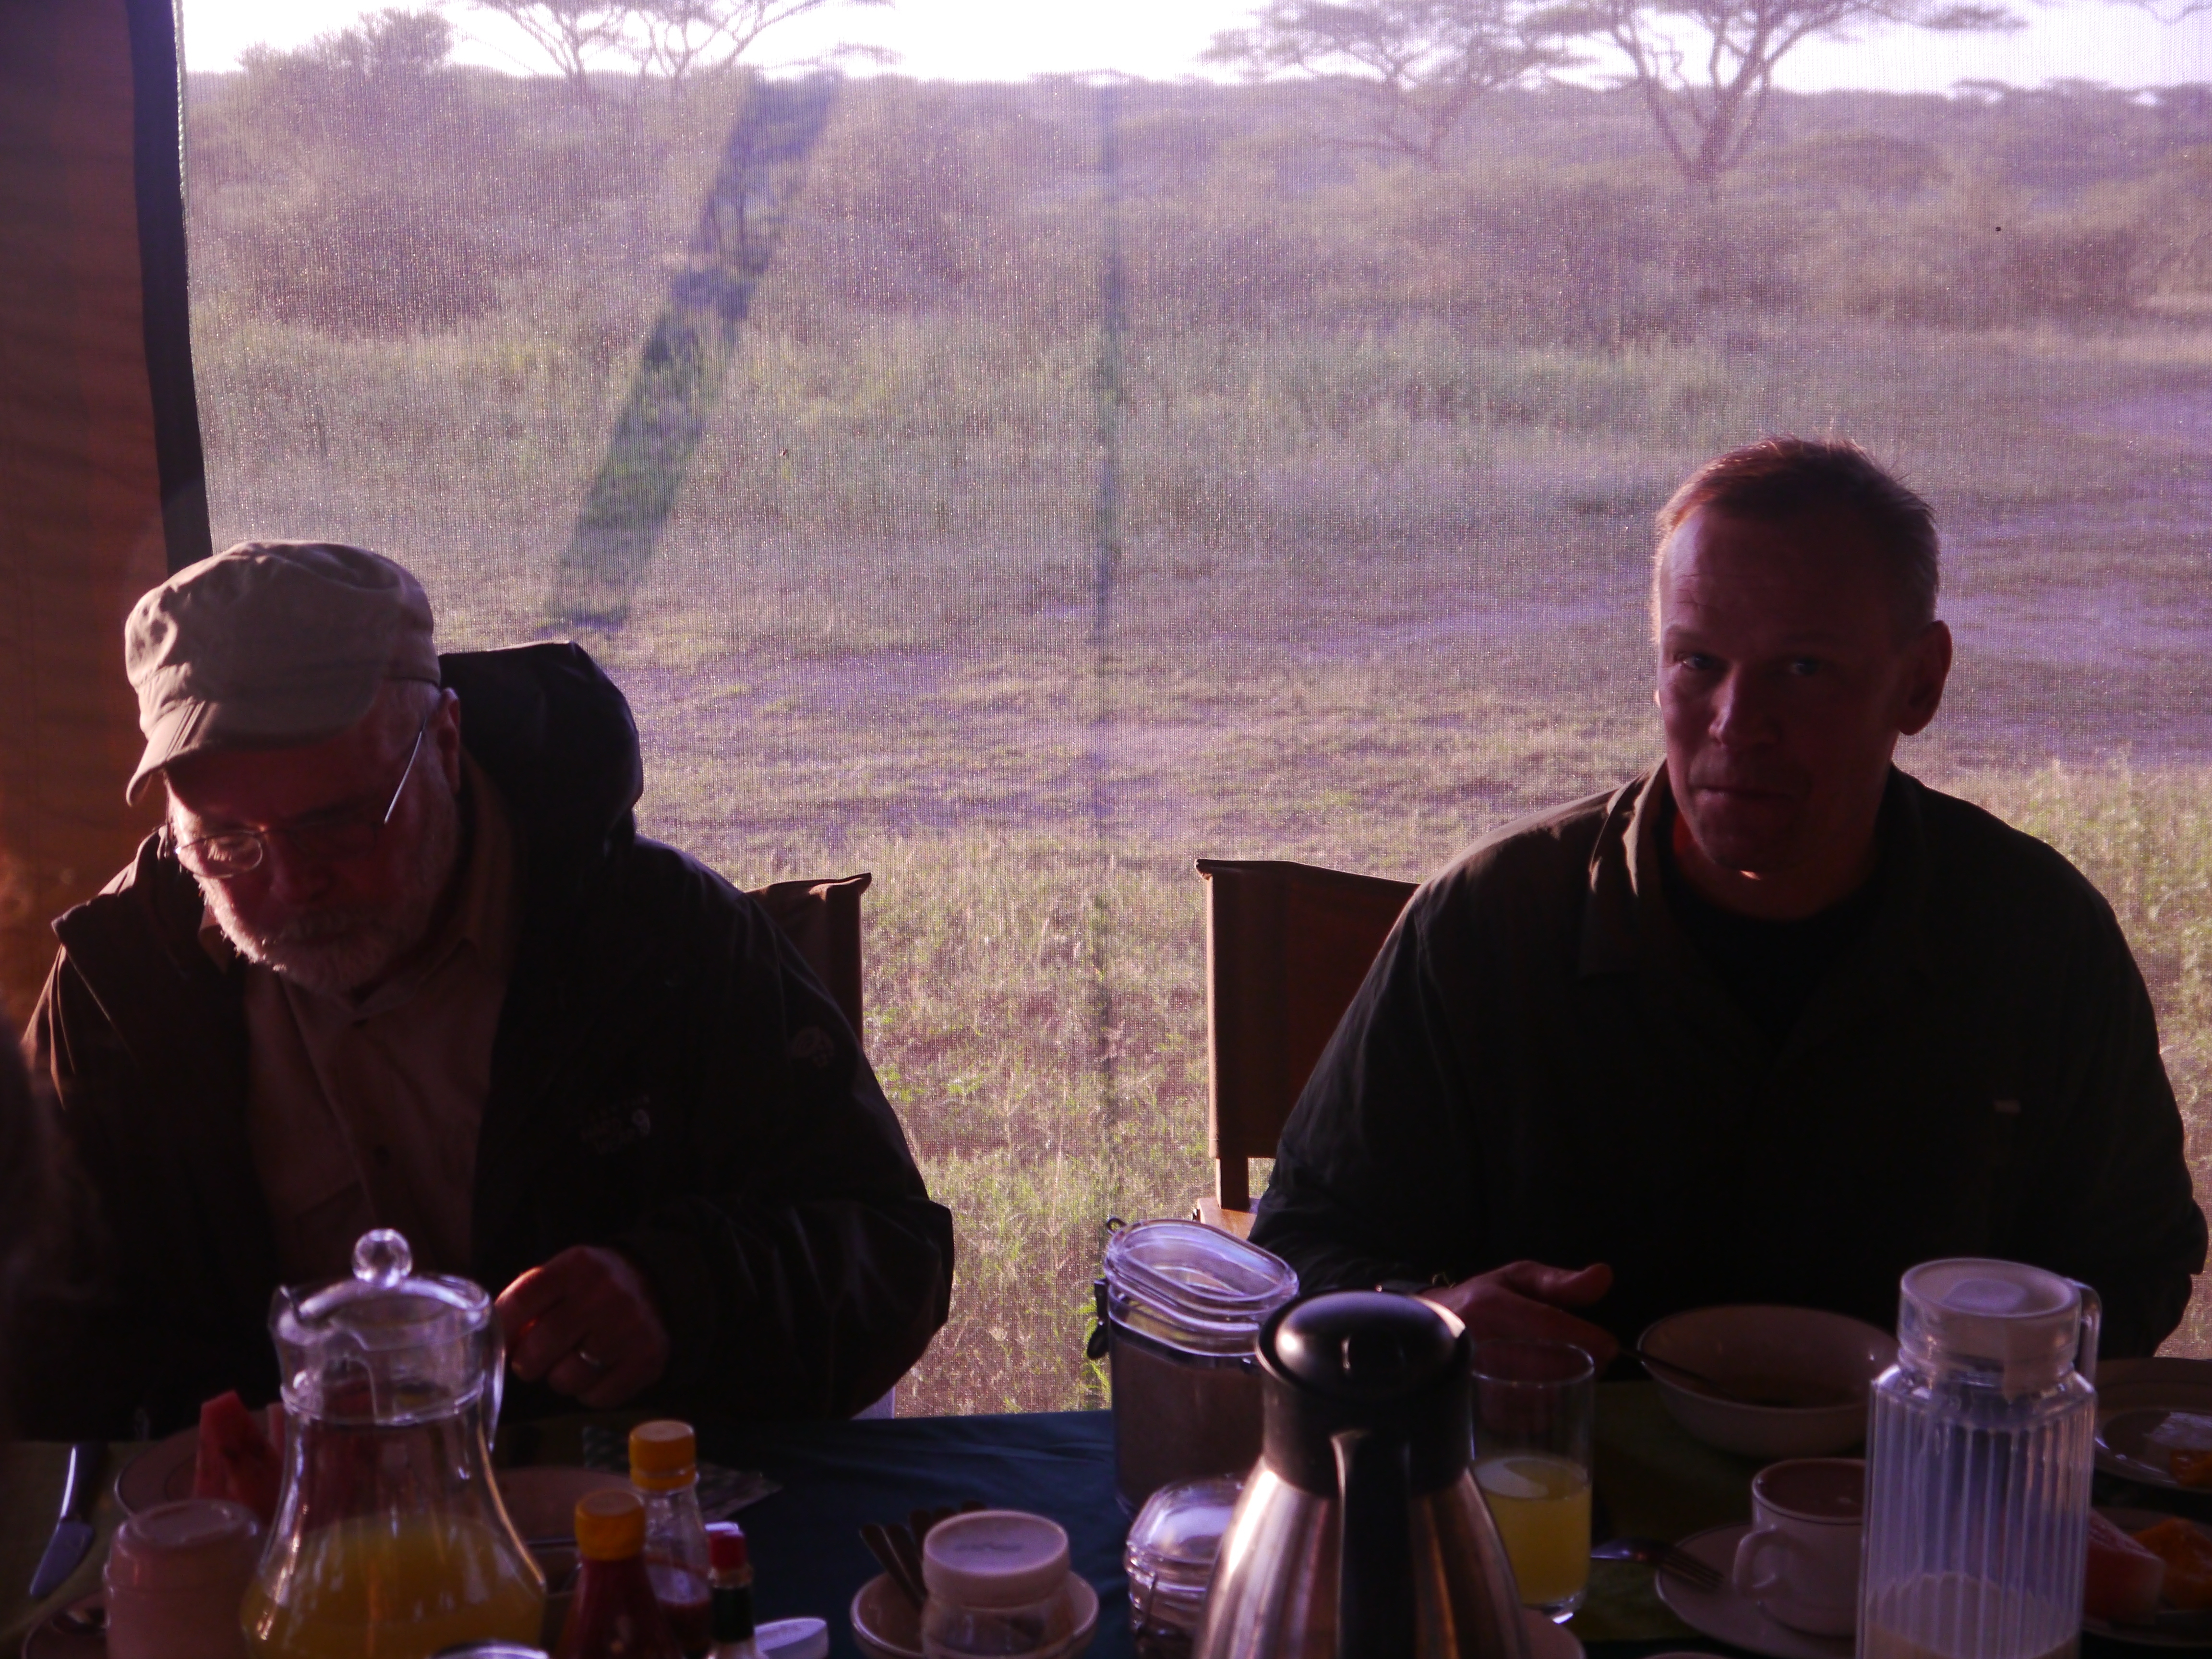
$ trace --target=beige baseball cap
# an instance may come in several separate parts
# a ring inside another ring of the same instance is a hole
[[[430,606],[421,584],[397,562],[356,546],[309,541],[248,541],[185,568],[138,599],[125,625],[125,662],[147,746],[125,791],[134,802],[151,776],[180,757],[203,751],[295,747],[320,741],[351,726],[367,714],[386,679],[441,683]]]

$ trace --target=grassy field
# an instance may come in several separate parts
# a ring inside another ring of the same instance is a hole
[[[1510,817],[1618,783],[1656,750],[1644,617],[1650,513],[1698,459],[1763,431],[1849,434],[1900,465],[1937,507],[1960,661],[1943,716],[1905,763],[2051,841],[2112,898],[2152,987],[2203,1191],[2212,1192],[2212,275],[2202,175],[2212,133],[2090,91],[1992,101],[1780,97],[1766,140],[1717,203],[1669,188],[1631,101],[1570,92],[1501,103],[1437,176],[1366,169],[1316,136],[1326,101],[1273,89],[1125,88],[1111,191],[1091,89],[855,84],[842,93],[807,162],[757,185],[782,226],[696,427],[620,627],[559,617],[554,576],[659,328],[701,266],[697,207],[739,97],[672,99],[620,121],[567,106],[556,88],[458,75],[349,90],[265,72],[194,82],[196,336],[217,533],[343,536],[394,554],[424,577],[453,646],[580,632],[632,697],[647,751],[643,823],[745,882],[868,869],[868,1048],[961,1237],[952,1322],[902,1394],[902,1410],[1044,1409],[1099,1398],[1080,1349],[1105,1218],[1182,1213],[1205,1185],[1201,855],[1284,856],[1414,878]],[[2026,252],[1994,253],[1960,228],[1994,203]],[[410,276],[374,264],[378,234],[421,251]],[[2212,1352],[2212,1307],[2199,1304],[2178,1341]],[[2084,248],[2125,268],[2076,282]]]

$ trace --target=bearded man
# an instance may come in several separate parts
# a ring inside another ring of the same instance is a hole
[[[141,599],[126,627],[126,664],[148,743],[129,791],[166,790],[166,823],[102,894],[55,923],[62,948],[33,1018],[31,1038],[104,1229],[94,1296],[41,1304],[15,1370],[23,1428],[46,1438],[166,1432],[227,1389],[265,1401],[277,1382],[266,1322],[273,1289],[344,1275],[358,1237],[382,1226],[407,1237],[417,1270],[463,1274],[495,1291],[516,1378],[509,1411],[629,1406],[694,1417],[847,1415],[884,1393],[946,1318],[953,1256],[949,1213],[929,1200],[900,1129],[847,1021],[758,906],[695,860],[635,834],[641,761],[627,702],[580,648],[559,644],[439,657],[421,586],[390,560],[340,544],[259,541],[193,565]]]
[[[1294,1264],[1306,1290],[1386,1285],[1429,1295],[1484,1334],[1577,1341],[1604,1362],[1665,1313],[1725,1302],[1812,1304],[1893,1327],[1901,1273],[1923,1260],[1966,1255],[2019,1259],[2087,1281],[2103,1297],[2105,1354],[2146,1355],[2179,1323],[2206,1246],[2148,995],[2111,909],[2052,848],[1898,770],[1893,751],[1936,717],[1953,653],[1936,613],[1937,538],[1928,506],[1851,445],[1777,440],[1729,453],[1694,473],[1659,514],[1652,605],[1665,760],[1633,782],[1486,836],[1413,897],[1318,1065],[1286,1128],[1252,1237]]]

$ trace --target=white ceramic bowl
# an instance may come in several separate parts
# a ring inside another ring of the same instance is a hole
[[[860,1587],[849,1606],[849,1619],[856,1643],[867,1659],[923,1659],[920,1612],[896,1589],[888,1574],[878,1574]],[[1053,1650],[1061,1659],[1072,1659],[1085,1651],[1097,1630],[1100,1601],[1090,1583],[1071,1571],[1066,1593],[1074,1604],[1077,1628],[1063,1644]]]
[[[1721,1398],[1657,1364],[1648,1368],[1672,1417],[1694,1438],[1721,1449],[1766,1461],[1840,1453],[1860,1443],[1866,1431],[1869,1385],[1896,1359],[1895,1338],[1854,1318],[1816,1309],[1738,1304],[1690,1310],[1662,1319],[1647,1328],[1639,1342],[1644,1352],[1757,1395],[1786,1396],[1796,1389],[1847,1396],[1836,1405],[1752,1406]]]

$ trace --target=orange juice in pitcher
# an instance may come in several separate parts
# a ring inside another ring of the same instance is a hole
[[[495,1419],[503,1355],[489,1297],[465,1279],[414,1276],[405,1240],[382,1230],[364,1236],[355,1251],[353,1279],[308,1290],[279,1291],[272,1317],[288,1414],[285,1480],[270,1540],[240,1610],[245,1632],[256,1655],[270,1659],[427,1659],[449,1645],[475,1640],[535,1641],[541,1632],[545,1583],[504,1509],[491,1476],[489,1437]]]
[[[386,1526],[359,1519],[340,1522],[307,1539],[284,1604],[274,1602],[258,1582],[249,1591],[241,1614],[255,1653],[285,1659],[424,1659],[447,1647],[483,1639],[534,1644],[540,1632],[545,1595],[535,1574],[520,1571],[491,1530],[476,1521],[426,1515]]]

